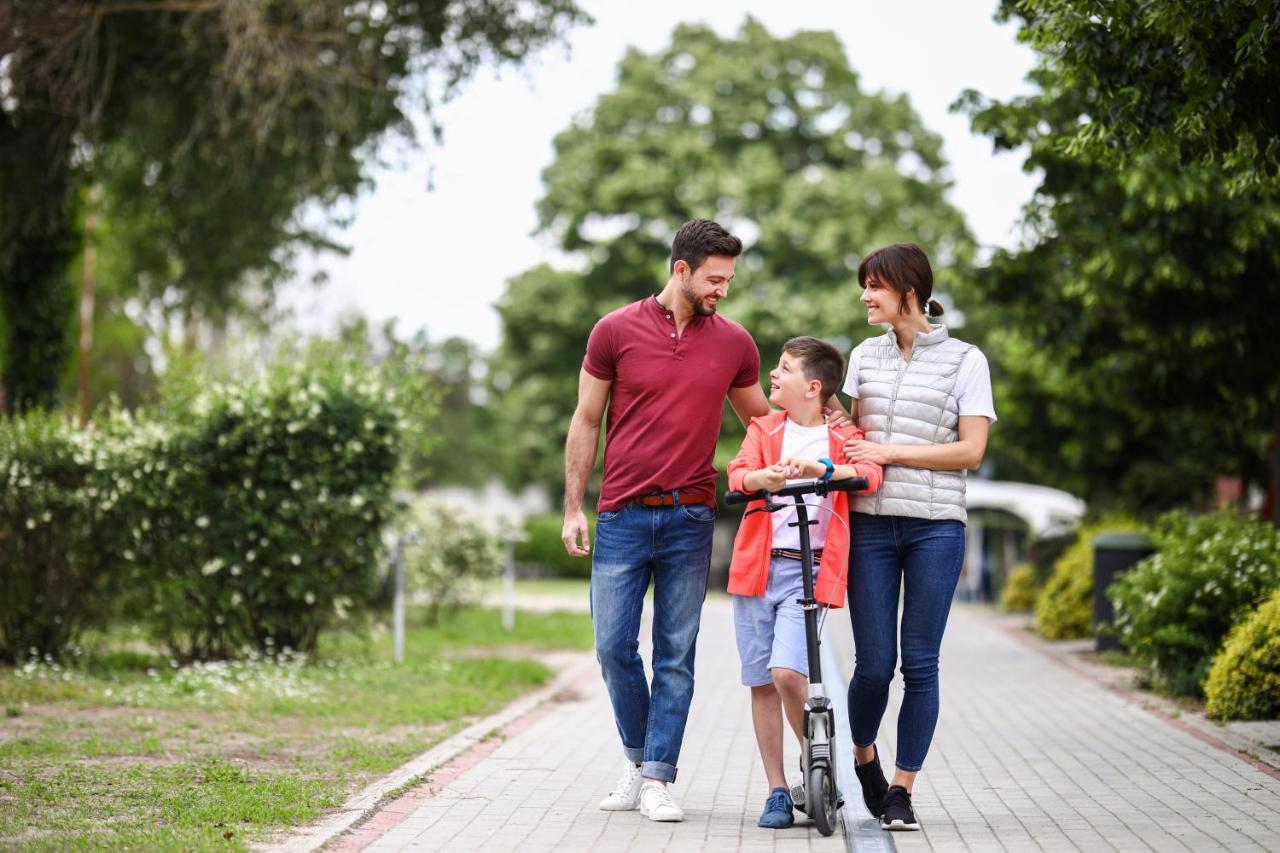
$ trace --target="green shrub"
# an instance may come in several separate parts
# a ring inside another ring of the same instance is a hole
[[[135,605],[175,656],[185,660],[235,657],[250,649],[312,651],[319,633],[352,610],[366,606],[373,597],[381,551],[380,531],[391,515],[390,495],[398,456],[398,417],[394,391],[381,382],[375,370],[354,359],[313,354],[309,359],[274,367],[241,384],[212,384],[186,401],[179,395],[146,426],[145,466],[131,473],[148,482],[134,503],[133,549],[137,557]]]
[[[1198,516],[1176,511],[1161,517],[1155,535],[1158,552],[1123,575],[1111,588],[1116,628],[1123,645],[1152,668],[1156,683],[1173,694],[1198,695],[1213,658],[1231,628],[1280,585],[1280,530],[1229,510]]]
[[[1280,588],[1251,614],[1233,628],[1220,651],[1215,657],[1204,685],[1207,700],[1206,711],[1211,718],[1223,720],[1251,720],[1274,719],[1280,717]]]
[[[1007,612],[1031,612],[1035,607],[1037,592],[1034,566],[1029,563],[1023,563],[1016,566],[1010,573],[1003,586],[1000,603],[1001,609]]]
[[[416,604],[425,604],[427,624],[436,624],[442,614],[472,600],[478,591],[479,581],[496,576],[500,571],[503,555],[498,532],[489,528],[479,519],[455,507],[428,501],[416,501],[409,510],[402,526],[406,544],[404,550],[407,596]]]
[[[538,566],[545,573],[552,576],[571,578],[589,578],[591,573],[591,556],[575,557],[568,554],[562,541],[563,517],[557,514],[546,514],[525,519],[524,529],[527,539],[516,544],[515,555],[517,563]],[[593,534],[594,543],[595,513],[587,513],[588,525]]]
[[[109,619],[123,567],[121,531],[126,528],[125,502],[134,489],[135,480],[118,476],[115,448],[111,436],[97,430],[78,430],[59,415],[36,411],[0,421],[0,591],[0,659],[16,662],[32,656],[59,655],[78,638],[81,630]]]
[[[1037,598],[1035,608],[1037,633],[1048,639],[1069,639],[1090,637],[1093,633],[1093,560],[1092,539],[1103,532],[1139,530],[1140,526],[1134,520],[1121,517],[1109,517],[1100,521],[1079,526],[1075,540],[1055,562],[1052,574]]]

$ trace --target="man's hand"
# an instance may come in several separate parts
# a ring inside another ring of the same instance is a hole
[[[586,556],[590,553],[589,532],[587,520],[582,510],[579,508],[574,510],[566,510],[562,532],[562,541],[568,554],[572,556]]]
[[[862,439],[851,439],[844,444],[845,457],[851,462],[867,461],[883,465],[893,464],[893,454],[891,445],[880,444]]]

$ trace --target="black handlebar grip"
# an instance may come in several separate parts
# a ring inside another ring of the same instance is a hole
[[[823,482],[815,481],[808,481],[786,486],[772,494],[776,497],[787,497],[814,493],[825,494],[835,491],[863,491],[869,487],[869,480],[863,476]],[[725,504],[730,505],[744,504],[750,501],[762,499],[770,493],[763,490],[752,492],[745,492],[734,490],[725,494]]]

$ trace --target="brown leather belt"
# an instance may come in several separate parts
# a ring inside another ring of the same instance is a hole
[[[803,559],[801,551],[797,549],[776,548],[771,550],[771,556],[777,558],[779,557],[793,559],[799,561]],[[824,549],[820,548],[812,551],[812,557],[815,562],[820,561]]]
[[[714,500],[714,494],[706,491],[684,490],[663,491],[632,498],[631,502],[642,506],[655,507],[662,506],[666,507],[693,504],[708,504]]]

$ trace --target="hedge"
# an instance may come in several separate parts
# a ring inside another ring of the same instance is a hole
[[[1074,541],[1055,562],[1052,574],[1037,598],[1035,610],[1037,632],[1047,639],[1069,639],[1090,637],[1093,633],[1093,538],[1102,532],[1139,530],[1140,526],[1136,521],[1120,516],[1114,516],[1078,527]]]
[[[1230,632],[1221,650],[1215,657],[1204,685],[1207,715],[1218,720],[1259,720],[1280,718],[1280,588]]]
[[[114,414],[87,432],[73,429],[52,415],[30,414],[0,423],[0,581],[6,593],[0,607],[0,653],[13,660],[30,653],[59,654],[90,624],[124,614],[144,621],[177,659],[233,658],[249,651],[312,650],[319,632],[372,600],[381,553],[380,530],[391,514],[390,494],[398,460],[401,424],[395,391],[362,361],[316,349],[300,360],[272,367],[239,384],[195,383],[186,391],[171,388],[161,404],[133,415]]]

